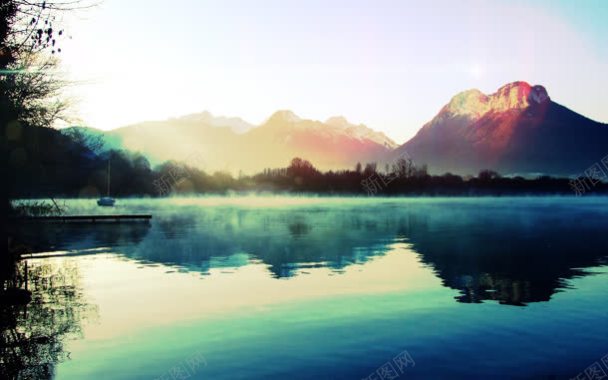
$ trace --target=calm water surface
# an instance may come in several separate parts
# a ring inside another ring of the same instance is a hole
[[[369,199],[351,198],[244,197],[155,200],[120,200],[111,213],[153,213],[151,223],[47,224],[27,227],[24,232],[36,253],[28,262],[36,298],[20,328],[58,337],[46,356],[34,353],[22,370],[45,363],[56,379],[364,379],[495,379],[566,379],[576,376],[608,355],[608,199],[596,198]],[[75,214],[109,212],[90,201],[68,200],[69,211]]]

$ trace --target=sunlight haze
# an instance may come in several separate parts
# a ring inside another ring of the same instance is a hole
[[[518,80],[544,85],[552,99],[598,121],[607,122],[608,55],[607,34],[608,3],[600,1],[572,2],[537,1],[531,5],[518,2],[470,2],[326,1],[177,1],[105,0],[96,8],[78,14],[66,24],[71,39],[65,42],[61,57],[71,80],[75,81],[70,94],[78,100],[76,110],[84,125],[107,130],[147,120],[160,120],[208,110],[216,115],[237,116],[259,125],[278,109],[290,109],[303,118],[322,120],[342,114],[352,123],[363,123],[386,134],[400,144],[410,138],[458,92],[472,88],[491,94],[504,84]]]

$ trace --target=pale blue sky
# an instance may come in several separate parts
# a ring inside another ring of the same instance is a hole
[[[505,83],[521,80],[544,85],[554,100],[598,121],[608,122],[608,1],[354,1],[295,1],[105,0],[100,6],[68,21],[68,33],[74,37],[64,44],[62,59],[71,79],[80,82],[71,91],[79,99],[78,110],[84,123],[104,130],[144,120],[160,119],[207,110],[215,114],[241,117],[253,123],[260,123],[277,109],[290,109],[303,117],[323,120],[332,115],[343,115],[350,120],[383,131],[400,143],[409,138],[458,92],[472,87],[491,93]]]

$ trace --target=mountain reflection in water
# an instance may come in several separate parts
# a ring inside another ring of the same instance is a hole
[[[28,229],[28,238],[37,251],[66,251],[79,254],[95,249],[112,251],[146,264],[161,264],[175,267],[179,270],[207,274],[214,268],[246,266],[253,262],[265,263],[273,277],[287,279],[309,268],[327,267],[338,275],[348,265],[362,264],[386,253],[390,245],[397,242],[408,244],[447,286],[462,292],[457,301],[466,303],[493,300],[512,305],[549,300],[553,294],[565,286],[564,280],[586,274],[585,268],[605,263],[608,241],[605,227],[608,223],[608,206],[600,199],[508,199],[494,198],[447,200],[352,199],[342,202],[330,199],[300,204],[252,206],[230,203],[211,204],[196,199],[186,200],[131,201],[155,214],[151,224],[141,223],[82,225],[69,223],[32,226]]]

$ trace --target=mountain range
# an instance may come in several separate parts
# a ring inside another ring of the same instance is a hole
[[[378,162],[380,168],[406,153],[419,165],[425,164],[431,173],[475,174],[484,169],[492,169],[504,174],[537,175],[578,175],[608,154],[608,125],[591,120],[553,101],[544,87],[539,85],[533,86],[525,82],[513,82],[488,95],[474,89],[457,94],[409,141],[399,145],[384,134],[361,124],[354,124],[339,115],[323,121],[304,119],[287,110],[277,111],[260,125],[253,125],[239,118],[216,116],[206,112],[160,121],[144,122],[105,132],[89,128],[76,127],[80,131],[102,138],[106,148],[118,148],[142,152],[153,164],[168,160],[183,161],[210,171],[221,170],[252,173],[268,168],[285,167],[293,157],[306,158],[321,170],[353,168],[357,162]],[[196,154],[198,162],[189,163],[188,158]]]
[[[73,127],[64,131],[78,130],[88,135],[102,138],[106,148],[123,149],[140,152],[147,156],[153,164],[168,160],[175,160],[213,171],[218,170],[252,173],[268,168],[284,167],[296,156],[309,159],[319,169],[353,168],[357,162],[383,161],[399,145],[382,133],[373,130],[361,124],[352,124],[342,117],[333,117],[324,122],[300,118],[291,111],[283,110],[276,112],[259,126],[251,125],[238,118],[215,117],[207,112],[161,121],[144,122],[105,132],[89,128]],[[187,162],[195,154],[198,162]]]

